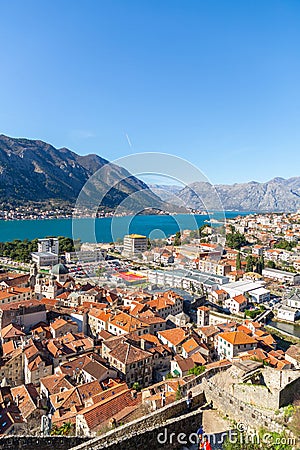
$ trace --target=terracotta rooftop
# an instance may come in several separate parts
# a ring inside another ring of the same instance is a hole
[[[185,340],[186,336],[186,331],[181,328],[176,328],[172,329],[161,331],[157,334],[167,340],[170,343],[175,346],[179,345],[181,343]]]
[[[97,380],[103,377],[104,376],[108,377],[109,373],[109,369],[102,364],[96,361],[91,361],[87,363],[82,370]]]
[[[233,300],[235,300],[238,304],[242,305],[241,304],[247,303],[247,299],[243,294],[239,294],[241,295],[238,295],[234,297],[233,296]]]
[[[55,375],[50,375],[42,378],[40,379],[40,383],[46,388],[50,395],[58,393],[63,389],[67,390],[72,388],[73,387],[71,383],[66,379],[66,375],[64,374],[53,374]]]
[[[85,365],[91,362],[91,358],[86,355],[84,355],[72,360],[68,361],[59,365],[59,370],[64,374],[72,377],[75,373],[77,373],[85,367]]]
[[[182,344],[182,348],[188,353],[192,351],[197,349],[199,346],[198,342],[193,338],[190,338]]]
[[[211,310],[209,308],[205,306],[202,306],[197,309],[201,311],[206,311],[207,312]]]
[[[31,384],[26,384],[28,385],[23,385],[11,388],[11,392],[14,399],[24,419],[27,419],[37,408],[37,399],[39,395],[35,387]]]
[[[103,427],[103,425],[110,419],[121,412],[124,408],[133,407],[137,407],[141,402],[140,396],[137,396],[137,398],[133,398],[130,390],[127,389],[116,394],[111,398],[106,399],[81,411],[80,414],[82,414],[90,430],[97,430],[98,427]]]
[[[182,372],[186,372],[193,368],[196,365],[191,357],[187,358],[185,358],[180,355],[176,355],[174,358],[174,359],[178,365]]]
[[[218,338],[222,338],[228,342],[233,345],[254,344],[258,342],[252,337],[241,331],[231,331],[233,332],[228,332],[220,333]]]
[[[287,355],[291,358],[295,359],[299,364],[300,360],[300,344],[295,344],[297,345],[292,345],[287,349],[286,354]]]
[[[11,324],[8,325],[1,330],[1,335],[3,339],[13,339],[17,337],[25,336],[25,334],[22,330],[20,325],[11,323]]]
[[[116,348],[110,352],[110,357],[111,357],[124,364],[129,364],[141,361],[148,358],[152,358],[152,354],[149,352],[135,346],[131,344],[126,341],[124,341],[119,344],[117,348]]]
[[[214,325],[210,325],[206,326],[200,327],[195,331],[199,330],[199,332],[208,338],[209,337],[211,337],[219,333],[220,331],[218,327]]]
[[[2,348],[3,356],[8,356],[12,353],[13,353],[16,347],[15,348],[15,344],[13,340],[9,340],[9,341],[2,344]]]
[[[76,322],[68,321],[62,318],[57,318],[55,321],[50,324],[50,327],[54,330],[58,330],[68,324],[71,325],[77,326]]]

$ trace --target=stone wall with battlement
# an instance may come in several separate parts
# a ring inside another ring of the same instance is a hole
[[[107,433],[99,438],[97,438],[73,448],[72,450],[102,450],[106,449],[111,450],[135,450],[139,449],[156,450],[160,449],[169,450],[181,449],[197,442],[197,438],[196,433],[199,427],[202,423],[202,411],[198,409],[193,412],[176,417],[160,423],[150,426],[145,423],[133,423],[124,426],[114,432]]]
[[[193,396],[193,408],[197,408],[190,413],[186,415],[186,397],[129,423],[119,427],[93,439],[85,437],[59,437],[55,436],[46,438],[38,437],[8,436],[0,439],[0,450],[90,450],[107,449],[114,450],[131,450],[144,447],[150,450],[155,450],[160,448],[169,449],[182,448],[182,444],[179,445],[174,435],[172,443],[169,446],[165,443],[161,446],[157,439],[158,433],[175,433],[176,437],[180,433],[195,433],[201,424],[202,418],[202,412],[199,408],[206,403],[205,395],[202,391]]]

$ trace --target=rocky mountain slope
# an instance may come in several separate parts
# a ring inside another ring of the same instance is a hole
[[[235,184],[231,185],[216,185],[214,189],[209,183],[195,182],[181,190],[177,195],[189,207],[199,209],[207,208],[212,209],[216,208],[216,192],[219,197],[224,210],[253,211],[295,211],[300,208],[300,177],[289,178],[291,179],[275,178],[265,183],[261,183],[253,181],[248,183]]]
[[[95,154],[81,156],[65,148],[56,149],[51,145],[42,141],[7,137],[0,134],[0,203],[19,204],[29,202],[59,201],[69,204],[74,204],[81,190],[88,180],[94,180],[86,186],[85,193],[92,201],[103,196],[102,205],[108,208],[115,208],[127,199],[126,206],[130,208],[130,203],[134,203],[135,208],[154,207],[164,207],[161,199],[152,192],[145,183],[128,173],[125,169],[113,164]],[[101,176],[89,178],[101,168]],[[130,202],[131,195],[135,200]]]

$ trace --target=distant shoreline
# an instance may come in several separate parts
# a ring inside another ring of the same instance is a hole
[[[120,214],[108,213],[105,215],[96,217],[89,215],[81,215],[77,216],[71,214],[54,216],[44,217],[39,216],[35,217],[31,217],[30,215],[21,217],[4,218],[0,217],[0,222],[32,221],[62,220],[67,220],[72,219],[76,220],[81,219],[104,219],[116,217],[135,217],[136,214],[132,214],[128,213]],[[137,214],[141,216],[170,216],[185,215],[198,216],[209,217],[210,215],[226,213],[232,213],[237,215],[241,214],[242,215],[269,214],[282,214],[282,212],[262,211],[253,211],[231,210],[219,211],[210,211],[206,212],[202,211],[190,212],[170,212],[166,211],[161,213],[155,213]],[[206,223],[221,223],[223,222],[213,218],[210,220],[206,220]]]
[[[180,214],[174,215],[166,214],[164,215],[147,215],[115,216],[96,218],[86,217],[70,218],[53,218],[30,220],[0,220],[0,241],[7,242],[19,239],[19,240],[41,238],[49,236],[62,236],[75,238],[79,238],[83,242],[93,242],[95,241],[104,243],[117,241],[117,239],[123,239],[124,235],[132,233],[137,233],[147,235],[152,239],[166,237],[186,229],[194,230],[204,225],[204,221],[210,216],[191,214]],[[225,217],[228,219],[234,218],[241,214],[245,216],[251,214],[251,211],[243,213],[237,212],[225,212]],[[212,226],[217,226],[217,224],[212,223]],[[211,217],[217,218],[217,215]]]

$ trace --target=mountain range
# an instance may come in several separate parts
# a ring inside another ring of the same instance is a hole
[[[0,134],[0,203],[19,204],[29,202],[45,202],[49,201],[62,202],[66,204],[74,205],[79,194],[84,186],[84,195],[93,201],[103,197],[102,206],[113,209],[125,202],[130,209],[130,201],[125,201],[134,196],[134,208],[154,207],[152,206],[163,207],[163,203],[160,198],[153,193],[144,182],[133,176],[123,168],[111,163],[95,154],[81,156],[66,148],[56,148],[49,144],[39,140],[32,140],[20,138],[13,138]],[[100,169],[99,176],[95,175]],[[87,184],[87,180],[92,180]]]
[[[178,191],[178,186],[175,187],[176,193],[173,188],[164,185],[165,194],[163,200],[175,202],[177,197],[178,204],[184,204],[190,208],[202,210],[205,209],[210,210],[219,209],[220,203],[224,210],[247,211],[258,211],[291,212],[300,209],[300,177],[295,177],[288,179],[277,177],[267,182],[261,183],[254,181],[246,183],[238,183],[231,185],[212,185],[206,182],[195,182]],[[153,192],[158,192],[154,187]]]
[[[0,134],[0,204],[8,203],[13,205],[24,204],[32,202],[44,203],[51,202],[74,205],[80,193],[83,202],[97,203],[98,199],[102,197],[101,206],[108,209],[115,209],[122,205],[124,210],[138,212],[146,208],[172,211],[176,209],[183,212],[183,207],[204,210],[219,209],[221,203],[225,210],[250,211],[294,211],[300,208],[300,176],[288,179],[276,178],[264,183],[254,182],[226,185],[221,184],[213,186],[209,183],[203,182],[195,182],[186,187],[163,185],[148,185],[128,172],[127,170],[108,161],[95,154],[81,156],[66,148],[56,148],[44,141],[10,137]]]

